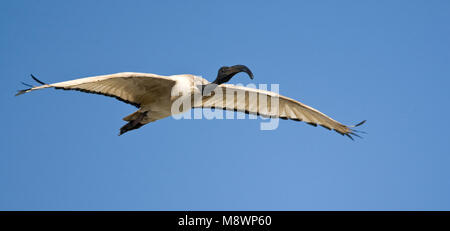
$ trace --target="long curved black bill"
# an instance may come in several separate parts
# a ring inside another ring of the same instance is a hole
[[[243,72],[247,73],[249,75],[250,79],[253,79],[253,74],[249,68],[244,65],[233,65],[235,66],[231,66],[229,70],[230,70],[231,73],[230,73],[232,76],[238,73]]]

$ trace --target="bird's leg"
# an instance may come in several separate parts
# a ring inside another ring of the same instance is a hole
[[[146,117],[147,113],[148,112],[142,112],[144,113],[140,113],[137,118],[129,122],[122,127],[121,126],[119,136],[131,130],[137,129],[144,125],[145,124],[141,123],[144,118]]]

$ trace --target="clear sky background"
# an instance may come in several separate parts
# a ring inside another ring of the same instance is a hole
[[[0,209],[5,210],[450,210],[449,100],[450,96],[450,1],[272,1],[82,1],[11,1],[0,1],[1,130],[0,139]],[[66,91],[42,90],[14,98],[15,90],[24,88],[19,81],[31,82],[30,73],[47,82],[57,82],[83,77],[127,71],[155,73],[165,75],[192,73],[213,81],[220,65],[246,64],[256,77],[252,82],[241,73],[231,83],[280,83],[280,93],[312,106],[343,123],[352,125],[367,118],[367,123],[359,129],[369,132],[361,139],[353,141],[334,132],[293,121],[281,121],[276,131],[259,131],[260,120],[175,120],[169,117],[118,137],[119,128],[125,123],[121,118],[133,112],[136,108],[108,97]]]

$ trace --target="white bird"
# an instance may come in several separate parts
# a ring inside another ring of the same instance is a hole
[[[31,75],[33,79],[43,85],[39,86],[33,86],[23,83],[31,88],[18,91],[16,96],[39,89],[50,88],[69,90],[74,90],[113,97],[119,100],[137,107],[137,111],[123,118],[128,123],[121,127],[119,135],[154,121],[165,118],[177,113],[182,113],[193,108],[219,108],[225,110],[232,110],[269,117],[302,121],[314,126],[320,125],[328,129],[333,130],[352,139],[352,135],[358,136],[352,128],[363,124],[365,120],[353,126],[347,126],[336,121],[315,109],[297,101],[273,92],[228,84],[224,84],[238,73],[245,72],[253,79],[253,73],[244,65],[236,65],[229,67],[225,66],[220,68],[216,79],[212,83],[199,76],[187,74],[167,76],[153,74],[128,72],[82,78],[69,81],[47,84]],[[173,106],[177,101],[196,98],[200,95],[200,100],[193,101],[189,108],[184,106],[182,110],[174,111]],[[267,98],[267,103],[258,102],[262,100],[250,100],[251,96],[257,95],[254,99],[261,97]],[[278,109],[271,108],[272,99],[278,100]],[[235,94],[246,97],[236,97],[226,98],[230,96],[235,96]],[[223,96],[213,94],[217,92],[222,92]]]

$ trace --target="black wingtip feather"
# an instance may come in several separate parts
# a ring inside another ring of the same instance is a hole
[[[32,74],[30,74],[33,79],[37,82],[43,85],[45,85],[47,84],[43,82],[38,79]]]
[[[31,88],[35,86],[22,82],[21,83],[26,86]]]
[[[364,138],[359,135],[354,133],[354,132],[350,132],[352,133],[348,133],[350,134],[357,137],[363,139],[361,138]]]
[[[21,90],[20,90],[14,95],[17,96],[25,93],[34,87],[33,85],[22,82],[20,82],[24,85],[28,87],[29,87],[29,88]],[[34,80],[39,83],[43,85],[45,85],[47,84],[38,79],[32,74],[30,74],[33,80]]]
[[[352,132],[360,133],[364,134],[368,134],[368,133],[363,131],[352,129]]]
[[[31,89],[24,89],[22,90],[18,90],[18,92],[14,95],[17,96],[21,95],[25,93],[27,93],[25,92]]]
[[[367,120],[364,120],[359,123],[353,126],[356,127],[357,127],[364,124],[366,121]]]
[[[344,134],[351,139],[353,142],[354,140],[354,138],[348,133]]]

